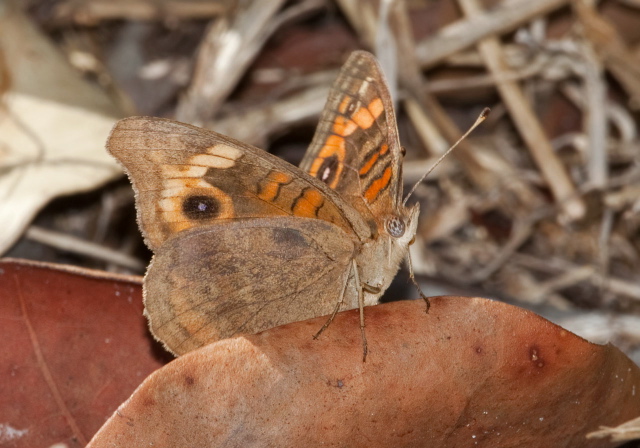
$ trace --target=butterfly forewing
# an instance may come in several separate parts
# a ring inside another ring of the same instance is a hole
[[[312,142],[299,167],[337,191],[362,213],[378,217],[383,216],[397,208],[401,194],[400,176],[401,158],[399,141],[392,101],[383,75],[377,62],[371,54],[364,52],[354,52],[345,64],[333,86]]]
[[[171,235],[196,227],[229,221],[276,216],[291,216],[324,220],[360,237],[366,234],[369,230],[347,204],[324,185],[285,162],[266,152],[216,133],[166,119],[134,117],[119,122],[111,133],[107,145],[109,150],[124,166],[129,173],[137,195],[139,221],[149,247],[155,250]]]

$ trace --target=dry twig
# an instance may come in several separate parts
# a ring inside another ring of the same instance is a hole
[[[577,195],[575,189],[562,164],[554,152],[541,126],[524,95],[516,83],[502,78],[503,74],[507,74],[511,71],[504,62],[503,56],[498,39],[494,37],[487,37],[478,43],[478,47],[490,70],[495,77],[499,79],[497,87],[504,102],[521,135],[525,141],[533,157],[549,185],[556,199],[561,205],[569,218],[573,220],[581,218],[585,212],[585,205]],[[473,16],[482,10],[477,0],[458,0],[466,15]]]

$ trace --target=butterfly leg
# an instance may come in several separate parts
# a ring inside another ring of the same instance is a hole
[[[365,362],[368,351],[368,346],[365,333],[364,306],[364,302],[363,285],[361,285],[355,260],[352,260],[352,271],[354,274],[354,279],[358,289],[358,300],[360,315],[360,325],[363,348],[363,362]],[[342,290],[340,297],[333,312],[322,327],[320,329],[312,338],[317,339],[320,335],[331,323],[340,309],[343,303],[347,285],[349,282],[350,275],[347,275]]]
[[[317,339],[325,329],[329,326],[344,303],[344,299],[347,286],[349,282],[350,275],[346,275],[343,287],[340,296],[332,313],[325,323],[320,329],[312,338]]]
[[[425,312],[428,313],[430,308],[430,301],[428,297],[424,294],[416,280],[415,277],[412,264],[410,253],[407,253],[407,261],[409,272],[409,276],[411,281],[416,288],[420,296],[426,303],[426,308]]]
[[[364,290],[363,286],[360,282],[357,266],[355,259],[352,262],[353,270],[358,292],[358,299],[360,318],[360,323],[361,335],[363,347],[363,362],[366,362],[366,358],[368,351],[368,346],[365,333],[364,305]]]

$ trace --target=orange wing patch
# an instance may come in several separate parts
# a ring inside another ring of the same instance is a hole
[[[353,121],[362,129],[367,129],[371,127],[377,118],[381,115],[384,110],[381,98],[377,98],[372,100],[367,107],[362,107],[355,112],[352,117]]]
[[[392,169],[389,165],[383,172],[382,176],[373,181],[367,189],[364,194],[365,199],[370,203],[374,201],[380,192],[388,186],[390,182],[392,175]]]
[[[369,159],[361,168],[359,172],[360,176],[365,176],[371,169],[376,163],[380,156],[382,156],[387,153],[389,148],[387,144],[383,144],[378,152],[374,153]]]
[[[338,110],[341,114],[346,115],[348,109],[351,103],[351,97],[346,95],[345,96],[338,107]]]
[[[318,210],[322,207],[324,200],[320,192],[312,189],[306,189],[303,193],[294,203],[292,211],[295,216],[311,218],[317,218]]]
[[[358,130],[358,125],[353,121],[349,119],[342,116],[337,116],[335,121],[333,125],[333,129],[334,133],[342,137],[346,137],[353,133],[357,128]]]
[[[292,178],[288,175],[284,173],[275,171],[271,171],[267,176],[264,183],[261,183],[260,188],[261,188],[258,197],[263,200],[268,202],[272,202],[276,199],[279,194],[282,185],[292,182]]]
[[[362,129],[368,129],[375,122],[375,118],[370,112],[368,108],[362,107],[356,111],[353,115],[353,121]]]
[[[373,100],[372,100],[368,107],[368,108],[370,112],[376,119],[381,115],[384,110],[384,106],[381,98],[377,98]]]

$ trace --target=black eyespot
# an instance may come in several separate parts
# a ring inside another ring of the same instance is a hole
[[[199,220],[210,219],[216,217],[220,211],[220,205],[216,198],[210,196],[200,195],[187,197],[182,204],[182,210],[184,215],[188,218],[194,220]]]
[[[405,157],[406,155],[406,148],[403,146],[401,146],[400,149],[402,157]]]
[[[392,236],[396,238],[400,238],[404,235],[406,228],[404,221],[396,216],[391,217],[386,223],[387,232]]]
[[[345,111],[345,115],[347,116],[351,116],[355,111],[357,107],[357,103],[355,102],[350,102],[347,106]]]
[[[330,185],[335,178],[339,161],[338,157],[335,155],[325,158],[324,160],[316,173],[316,177],[325,183]]]

